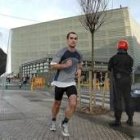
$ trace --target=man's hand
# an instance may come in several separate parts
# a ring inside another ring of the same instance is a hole
[[[81,71],[82,73],[81,69],[78,69],[75,75],[76,75],[76,78],[80,78],[81,76]]]
[[[73,60],[69,59],[66,61],[67,62],[63,64],[64,68],[68,68],[72,66],[72,61]]]

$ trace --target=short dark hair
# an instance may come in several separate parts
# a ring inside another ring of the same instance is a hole
[[[70,34],[74,34],[78,36],[77,37],[79,36],[74,32],[69,32],[66,37],[68,39],[70,35]]]

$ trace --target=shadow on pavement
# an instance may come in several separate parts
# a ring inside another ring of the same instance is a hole
[[[109,124],[112,120],[113,119],[110,114],[110,112],[102,115],[98,115],[86,114],[83,112],[81,112],[77,111],[79,112],[74,113],[78,116],[91,122],[92,123],[105,126],[106,127],[110,128],[116,131],[118,131],[127,135],[131,138],[133,139],[131,140],[140,140],[140,130],[139,132],[140,127],[140,123],[138,123],[134,122],[134,126],[129,126],[124,122],[122,122],[122,126],[120,127],[114,128],[116,127],[110,127]]]

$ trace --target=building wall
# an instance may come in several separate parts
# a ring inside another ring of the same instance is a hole
[[[134,53],[134,58],[135,62],[134,60],[135,66],[135,68],[136,70],[139,65],[140,67],[140,26],[131,16],[130,20],[131,28],[132,36],[132,40],[133,44],[132,42]]]
[[[45,57],[50,57],[55,54],[57,50],[61,48],[66,46],[66,34],[71,31],[73,31],[77,33],[79,38],[79,42],[77,48],[82,52],[85,59],[90,59],[91,57],[91,36],[89,31],[85,30],[85,29],[80,22],[80,16],[75,16],[77,17],[72,17],[53,21],[45,22],[37,24],[21,27],[12,29],[11,46],[11,68],[12,72],[18,73],[20,65],[25,63]],[[115,53],[116,53],[116,44],[118,40],[122,38],[124,39],[128,39],[130,46],[129,52],[132,56],[134,59],[134,47],[135,43],[133,41],[134,37],[133,39],[131,28],[130,19],[128,8],[119,8],[121,9],[110,10],[107,15],[105,19],[105,22],[95,34],[95,51],[94,53],[96,62],[97,61],[103,61],[107,62],[111,56]]]

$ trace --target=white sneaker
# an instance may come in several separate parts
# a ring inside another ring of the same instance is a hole
[[[56,131],[56,121],[52,121],[51,123],[50,130],[52,131]]]
[[[70,135],[68,131],[68,123],[63,123],[65,124],[61,124],[61,127],[62,131],[61,131],[63,136],[70,136]]]

